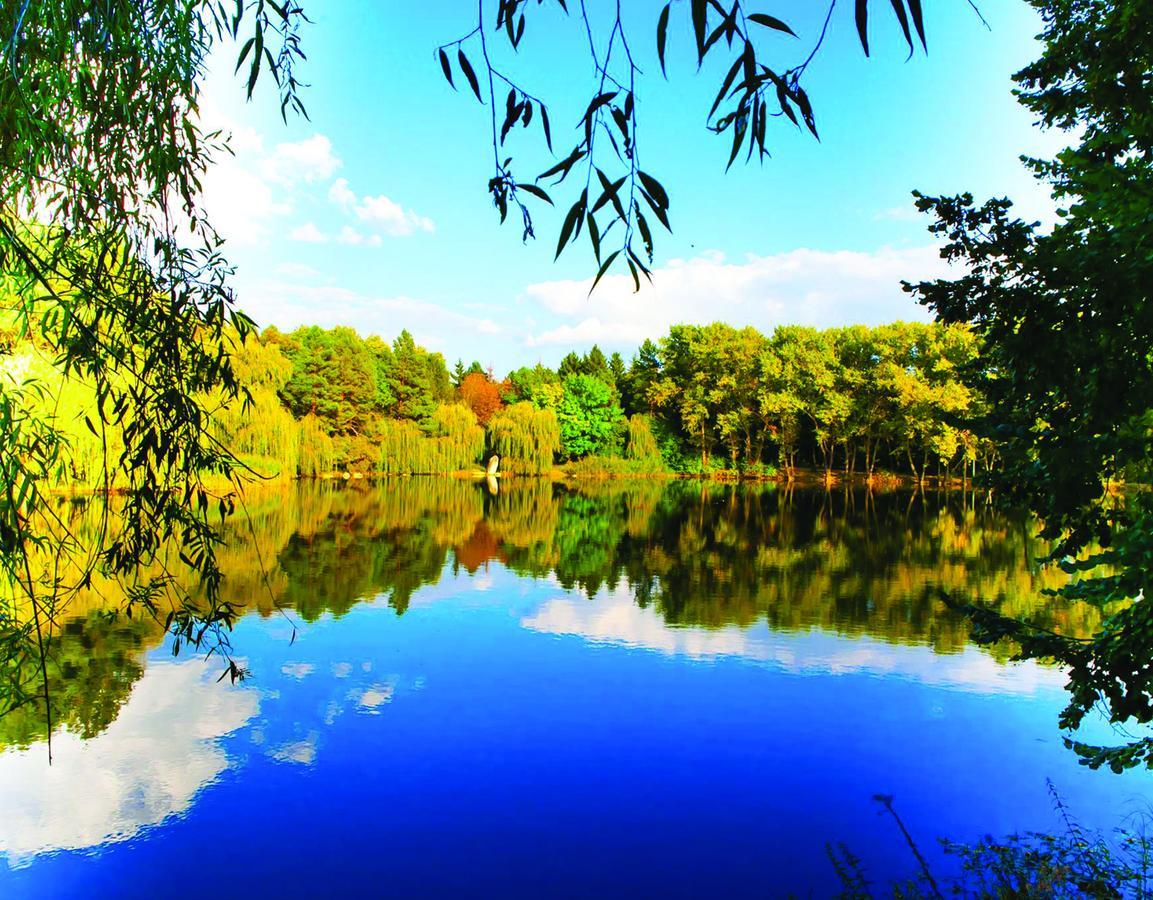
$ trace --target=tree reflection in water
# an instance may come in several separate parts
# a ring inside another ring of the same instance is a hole
[[[1029,521],[990,509],[981,494],[787,490],[771,484],[742,485],[658,480],[586,482],[575,486],[528,478],[503,479],[499,488],[448,478],[396,478],[368,484],[303,483],[286,490],[256,492],[247,499],[250,525],[238,523],[218,557],[227,576],[222,596],[265,617],[287,611],[308,623],[326,615],[340,617],[364,599],[382,600],[402,615],[420,587],[438,582],[446,571],[476,576],[495,563],[527,578],[554,578],[563,588],[594,598],[604,590],[626,590],[638,608],[656,611],[665,625],[714,629],[763,623],[775,631],[815,630],[932,647],[938,653],[956,653],[966,646],[967,624],[940,604],[940,591],[985,600],[1014,616],[1028,616],[1061,633],[1088,633],[1095,627],[1094,610],[1055,601],[1041,594],[1065,577],[1034,562],[1045,551]],[[53,723],[87,739],[112,723],[143,671],[145,652],[163,642],[163,628],[149,617],[126,618],[119,586],[96,579],[92,588],[76,596],[49,641],[49,681]],[[0,746],[27,746],[45,736],[48,719],[42,698],[29,699],[0,717]],[[77,534],[99,517],[96,503],[68,505]],[[30,660],[12,660],[4,678],[35,680]],[[1012,649],[998,646],[993,652],[1004,658]]]

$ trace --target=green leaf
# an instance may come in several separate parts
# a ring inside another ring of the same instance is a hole
[[[741,70],[745,61],[745,54],[742,54],[736,59],[725,77],[710,109],[708,115],[709,120],[711,118],[727,94],[736,76]],[[750,45],[746,45],[746,52],[751,50]]]
[[[593,282],[588,293],[591,295],[604,275],[621,252],[619,248],[608,256],[601,265]]]
[[[665,54],[667,38],[667,32],[670,14],[670,4],[666,4],[659,16],[657,28],[657,46],[658,56],[663,74],[667,78],[665,59]]]
[[[251,50],[254,44],[255,38],[249,38],[244,45],[240,53],[234,70],[234,74],[240,70],[248,54]]]
[[[669,198],[663,186],[654,178],[643,171],[638,171],[638,176],[644,188],[651,196],[661,208],[667,210],[669,207]]]
[[[787,33],[797,38],[796,33],[783,21],[775,17],[765,14],[759,13],[755,13],[748,16],[749,20],[768,28]]]
[[[542,125],[548,148],[551,152],[552,148],[550,124],[546,107],[542,104],[540,107]]]
[[[547,193],[539,187],[530,183],[520,183],[516,185],[519,190],[523,190],[532,195],[533,195],[553,206],[553,202]]]
[[[691,13],[695,39],[698,52],[698,65],[703,59],[705,43],[707,38],[707,17],[708,13],[707,0],[691,0]]]
[[[482,103],[484,102],[480,93],[479,84],[475,71],[462,50],[458,50],[458,63],[478,101]]]
[[[579,199],[570,209],[562,225],[558,242],[556,253],[554,259],[558,258],[573,234],[575,227],[584,215],[584,204]]]
[[[856,26],[859,38],[866,57],[870,55],[868,40],[867,28],[868,18],[868,0],[856,0],[855,11]]]
[[[923,14],[921,0],[908,0],[908,4],[913,23],[922,44],[923,49],[927,52],[927,46],[924,27]]]
[[[452,74],[450,61],[447,54],[443,49],[438,50],[439,58],[443,73],[450,86],[455,90],[455,86]]]
[[[601,259],[600,242],[600,234],[594,214],[595,210],[593,212],[589,212],[586,217],[587,224],[590,242],[594,251],[594,255],[599,264]]]
[[[905,9],[904,0],[890,0],[892,6],[897,17],[911,55],[913,50],[913,46],[908,17]]]

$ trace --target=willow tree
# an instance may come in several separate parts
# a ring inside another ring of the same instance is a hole
[[[445,474],[465,470],[477,463],[485,448],[485,433],[475,414],[464,404],[444,404],[435,410],[425,428],[409,420],[385,420],[380,423],[379,436],[379,471],[385,474]]]
[[[488,427],[488,439],[491,450],[501,456],[503,468],[510,472],[530,474],[545,474],[551,469],[555,455],[561,451],[561,433],[556,414],[550,409],[540,409],[527,402],[519,402],[506,407],[494,416]]]
[[[634,414],[628,418],[624,454],[626,459],[641,461],[660,460],[660,450],[652,430],[651,417],[641,414]]]
[[[101,481],[128,487],[94,544],[81,545],[52,513],[44,493],[62,458],[66,437],[56,423],[37,412],[37,398],[47,388],[0,378],[0,568],[9,593],[24,598],[0,608],[3,651],[19,655],[29,643],[42,662],[42,686],[47,690],[46,632],[55,607],[70,588],[32,565],[32,548],[47,545],[85,560],[79,585],[101,568],[133,584],[139,570],[175,541],[182,561],[199,575],[207,602],[194,604],[188,594],[173,597],[167,627],[186,641],[225,640],[218,626],[231,623],[235,610],[220,599],[219,520],[233,509],[232,491],[213,492],[205,476],[236,482],[244,469],[214,435],[208,405],[221,396],[234,403],[247,398],[228,357],[226,328],[246,336],[252,323],[235,308],[220,239],[202,212],[200,179],[223,145],[219,135],[202,130],[197,114],[207,58],[219,42],[240,39],[250,94],[262,70],[279,84],[283,110],[302,110],[293,73],[301,10],[261,0],[229,11],[221,2],[52,0],[0,4],[0,135],[0,278],[19,333],[41,344],[64,376],[87,383],[95,398],[83,417],[84,427],[99,437]],[[150,578],[129,590],[132,600],[158,612],[160,594],[173,591],[174,579]],[[20,689],[4,684],[0,707],[23,702]],[[122,445],[113,452],[104,437],[117,428]]]

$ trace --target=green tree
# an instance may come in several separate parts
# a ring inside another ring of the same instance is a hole
[[[392,418],[407,419],[421,423],[426,423],[439,404],[451,401],[453,394],[452,381],[441,354],[429,352],[416,344],[412,335],[406,330],[402,330],[393,343],[387,364],[382,364],[378,377],[383,381],[381,396],[391,397],[393,401],[382,410]]]
[[[758,367],[757,398],[757,410],[761,420],[762,432],[776,443],[778,450],[778,461],[791,482],[795,476],[797,455],[799,451],[802,433],[801,422],[801,401],[795,379],[796,369],[788,364],[787,357],[779,352],[781,339],[778,333],[774,333],[769,345],[761,354]]]
[[[571,375],[581,374],[585,374],[585,366],[584,361],[580,355],[573,351],[569,351],[562,360],[557,370],[557,374],[562,381]]]
[[[614,436],[623,418],[623,414],[615,401],[612,389],[600,379],[584,374],[572,374],[564,379],[562,399],[556,409],[556,416],[560,430],[562,454],[571,459],[604,452],[611,450]]]
[[[1048,536],[1060,540],[1051,559],[1082,577],[1062,590],[1063,596],[1087,600],[1109,613],[1090,640],[1080,640],[976,606],[969,607],[983,639],[1013,636],[1025,657],[1053,658],[1068,667],[1070,697],[1059,723],[1074,730],[1099,703],[1115,724],[1146,725],[1153,720],[1153,605],[1153,497],[1144,491],[1119,502],[1108,488],[1129,466],[1146,466],[1153,450],[1148,426],[1153,386],[1153,302],[1153,255],[1148,250],[1153,208],[1153,7],[1143,0],[1030,0],[1044,19],[1043,55],[1015,75],[1019,100],[1046,126],[1067,130],[1073,143],[1054,159],[1027,161],[1037,178],[1048,184],[1061,207],[1055,225],[1047,229],[1014,217],[1008,199],[976,205],[971,195],[918,198],[918,208],[936,215],[930,230],[948,239],[942,255],[965,265],[966,275],[909,287],[946,322],[971,323],[984,342],[987,361],[982,387],[990,402],[984,433],[998,436],[1005,467],[997,481],[1011,500],[1025,501],[1042,516]],[[1071,741],[1088,765],[1120,769],[1139,764],[1153,765],[1153,738],[1146,735],[1117,747],[1095,747]]]
[[[455,364],[451,376],[452,385],[458,389],[466,373],[462,360],[458,359]]]
[[[653,406],[650,400],[650,388],[660,374],[662,365],[658,346],[647,337],[638,349],[630,363],[627,375],[623,382],[617,384],[621,391],[623,407],[627,413],[652,412]]]
[[[835,448],[843,442],[850,429],[851,389],[843,373],[837,351],[836,337],[834,333],[801,326],[790,326],[776,329],[771,345],[781,361],[780,384],[794,399],[795,409],[810,422],[826,476],[830,474],[835,462]]]
[[[546,391],[546,387],[555,387],[560,385],[560,378],[556,372],[539,363],[532,368],[524,367],[515,370],[508,375],[505,402],[512,403],[527,401],[540,408],[555,405],[552,399],[554,392]]]
[[[352,328],[338,327],[327,331],[315,325],[294,331],[283,344],[283,351],[293,366],[292,375],[281,390],[281,398],[297,418],[311,414],[325,422],[331,435],[352,435],[362,433],[377,401],[376,363],[368,346]]]
[[[598,379],[612,386],[616,385],[608,361],[598,346],[594,344],[582,361],[582,372]]]
[[[622,356],[618,351],[614,351],[609,358],[608,365],[608,370],[612,383],[619,393],[622,391],[623,384],[627,375],[627,368]]]

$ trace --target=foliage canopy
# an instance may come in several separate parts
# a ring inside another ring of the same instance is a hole
[[[1153,722],[1153,671],[1147,663],[1153,643],[1153,610],[1148,601],[1153,583],[1153,498],[1146,490],[1121,500],[1109,487],[1124,476],[1147,481],[1151,470],[1150,399],[1153,395],[1153,309],[1153,254],[1148,250],[1153,197],[1153,7],[1141,0],[1031,0],[1045,21],[1043,56],[1016,74],[1018,99],[1046,125],[1068,130],[1075,143],[1052,160],[1026,160],[1036,177],[1049,185],[1061,208],[1051,229],[1013,217],[1009,200],[996,198],[978,206],[971,195],[917,198],[920,208],[937,216],[932,231],[948,239],[943,255],[967,266],[962,278],[924,283],[908,288],[947,322],[970,322],[984,340],[988,359],[980,385],[992,404],[983,428],[998,441],[1005,465],[995,480],[1008,496],[1027,502],[1045,520],[1048,536],[1061,539],[1051,559],[1082,577],[1061,593],[1087,600],[1109,613],[1092,639],[1073,639],[975,607],[971,612],[989,640],[1010,634],[1022,644],[1024,656],[1053,658],[1068,666],[1070,699],[1060,723],[1074,729],[1100,701],[1115,724]],[[1075,745],[1087,764],[1121,769],[1141,763],[1153,766],[1153,739],[1143,738],[1112,749]]]

